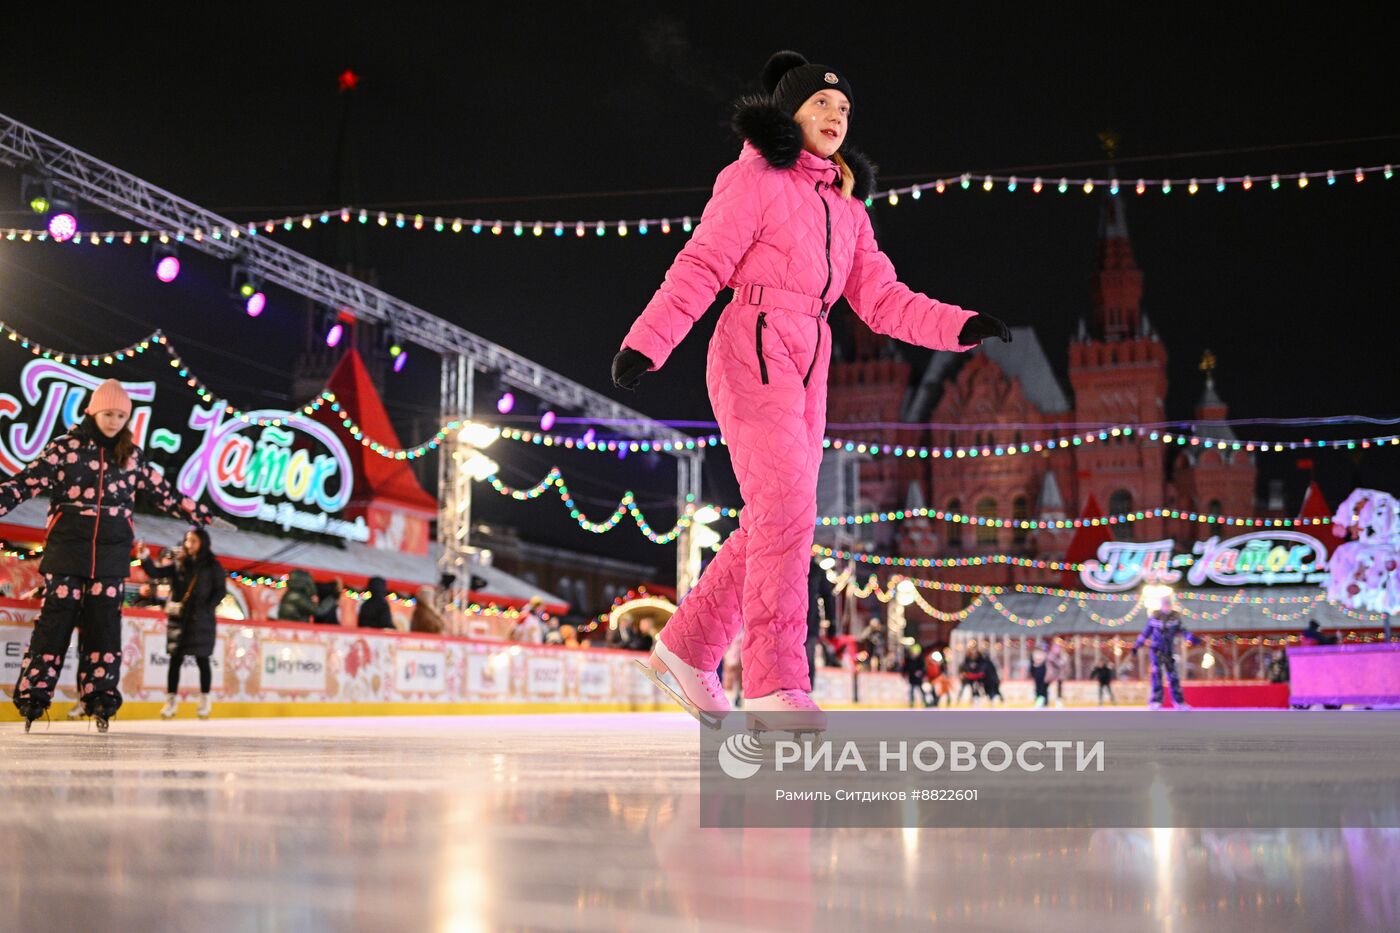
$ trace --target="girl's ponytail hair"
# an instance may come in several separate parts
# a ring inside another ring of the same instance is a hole
[[[855,181],[854,173],[842,155],[838,152],[833,157],[834,163],[839,167],[841,175],[840,191],[842,196],[849,199],[853,196]]]

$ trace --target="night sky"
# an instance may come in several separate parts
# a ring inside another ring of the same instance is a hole
[[[66,7],[46,16],[9,11],[0,112],[238,221],[351,204],[490,219],[592,219],[700,213],[714,176],[738,151],[727,125],[730,100],[751,89],[768,54],[786,46],[843,70],[857,91],[850,141],[880,164],[882,180],[903,185],[961,171],[1104,175],[1099,131],[1118,133],[1121,177],[1262,174],[1400,162],[1400,93],[1385,32],[1362,13],[1275,24],[1275,6],[1236,20],[1201,6],[1134,16],[1119,4],[1051,15],[1029,5],[940,5],[882,13],[877,7],[719,4],[624,4],[403,10],[383,4],[230,8],[216,23],[149,12],[98,24]],[[1344,177],[1334,186],[1131,197],[1127,214],[1149,314],[1171,354],[1169,415],[1188,417],[1201,388],[1196,364],[1206,347],[1219,357],[1218,388],[1236,417],[1396,415],[1395,299],[1400,282],[1400,179]],[[278,237],[318,258],[372,266],[380,287],[604,392],[611,355],[683,242],[675,236],[516,238],[373,230],[348,239],[294,231]],[[174,286],[157,285],[140,248],[75,249],[0,243],[0,319],[66,349],[103,350],[164,326],[205,380],[244,407],[291,402],[289,368],[305,331],[305,303],[274,288],[268,313],[251,321],[225,298],[226,267],[185,251],[185,273]],[[882,245],[911,287],[1036,329],[1062,376],[1068,338],[1087,311],[1097,258],[1098,197],[974,191],[873,209]],[[629,486],[648,504],[670,499],[674,472],[666,462],[555,456],[509,444],[498,451],[506,480],[528,485],[558,460],[587,508],[603,514]],[[672,558],[627,525],[600,540],[575,528],[557,501],[514,504],[487,492],[479,514],[489,521],[525,526],[536,540],[667,566]],[[709,419],[701,372],[716,308],[627,403],[661,419]],[[408,441],[437,404],[436,362],[420,349],[385,399]],[[1332,504],[1358,482],[1400,491],[1400,457],[1313,454]],[[1241,435],[1275,438],[1383,433],[1389,428],[1239,428]],[[23,225],[16,172],[0,169],[0,226]],[[1286,480],[1293,509],[1308,476],[1279,454],[1260,471]],[[721,458],[710,457],[708,494],[736,500]],[[363,79],[352,95],[339,93],[335,76],[350,67]],[[117,224],[85,216],[89,228]]]

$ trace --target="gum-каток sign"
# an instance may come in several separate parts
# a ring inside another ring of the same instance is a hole
[[[157,381],[122,381],[133,402],[131,430],[153,464],[170,476],[180,492],[236,519],[252,519],[359,542],[369,541],[370,530],[361,516],[349,522],[337,517],[351,499],[355,478],[347,451],[333,430],[299,412],[261,410],[234,417],[218,402],[184,408],[173,394],[158,401]],[[0,475],[13,476],[39,455],[45,445],[80,420],[89,396],[105,377],[49,359],[31,358],[6,383],[19,386],[16,394],[0,392]],[[0,370],[15,357],[7,352],[0,361]],[[279,421],[278,425],[257,425],[256,419]]]
[[[1121,592],[1134,589],[1145,583],[1175,584],[1185,576],[1190,585],[1199,586],[1208,582],[1224,586],[1320,583],[1327,579],[1327,549],[1317,538],[1301,532],[1284,530],[1268,530],[1248,533],[1222,540],[1218,535],[1193,545],[1194,556],[1174,553],[1175,542],[1170,539],[1139,543],[1116,541],[1105,542],[1098,547],[1097,560],[1087,561],[1080,573],[1081,580],[1087,588],[1103,592]]]

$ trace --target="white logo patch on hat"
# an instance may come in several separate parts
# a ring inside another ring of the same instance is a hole
[[[834,72],[828,72],[823,76],[826,83],[834,85],[839,83],[839,78]]]

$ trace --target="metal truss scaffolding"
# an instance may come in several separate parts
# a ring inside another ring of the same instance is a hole
[[[152,230],[202,232],[198,238],[187,236],[181,245],[222,259],[241,261],[253,274],[328,307],[349,309],[358,319],[392,325],[399,337],[434,351],[442,356],[442,415],[445,421],[469,419],[472,381],[476,372],[494,372],[504,381],[548,403],[597,421],[629,420],[641,427],[650,437],[684,443],[689,437],[520,355],[272,240],[91,156],[0,113],[0,163],[44,174],[88,204]],[[440,450],[439,539],[443,549],[441,569],[455,573],[454,597],[464,597],[470,580],[470,480],[462,475],[456,439]],[[674,453],[678,460],[677,515],[682,515],[697,501],[703,457],[698,451],[682,449]],[[677,566],[678,593],[683,593],[694,578],[687,569],[696,562],[688,527],[678,539]]]

